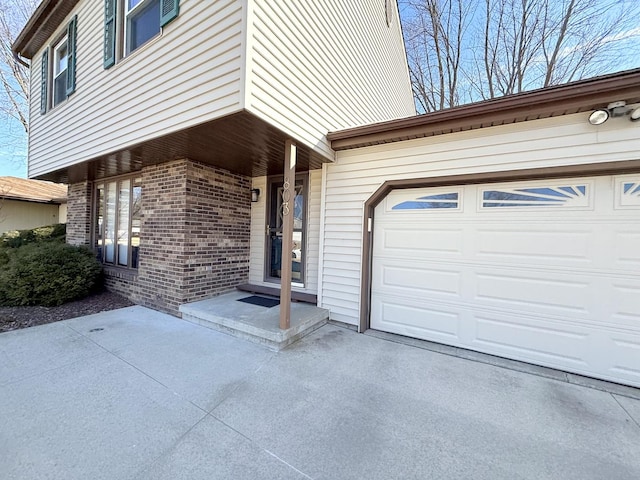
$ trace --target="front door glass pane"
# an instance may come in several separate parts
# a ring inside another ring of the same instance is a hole
[[[281,279],[282,242],[283,228],[283,182],[272,183],[271,192],[271,210],[269,232],[269,244],[268,275],[272,278]],[[291,253],[292,261],[292,281],[298,283],[304,283],[304,247],[305,205],[304,184],[302,179],[297,179],[295,187],[295,195],[293,203],[294,227],[292,237],[293,244]]]

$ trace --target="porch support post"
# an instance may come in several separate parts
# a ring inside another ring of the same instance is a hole
[[[291,298],[292,264],[293,236],[294,218],[295,184],[297,149],[295,143],[289,139],[285,143],[284,180],[282,195],[283,222],[281,270],[280,313],[280,329],[290,329]]]

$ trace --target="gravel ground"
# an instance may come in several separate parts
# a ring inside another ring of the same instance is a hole
[[[101,293],[93,294],[83,299],[71,302],[55,307],[0,307],[0,332],[4,332],[17,329],[40,325],[72,318],[135,305],[127,299],[119,295],[106,291]]]

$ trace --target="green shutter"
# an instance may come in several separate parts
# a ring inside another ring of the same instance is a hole
[[[40,113],[45,114],[47,110],[48,100],[48,92],[47,88],[48,80],[48,57],[49,53],[48,49],[42,54],[41,65],[41,98]]]
[[[116,8],[117,0],[105,0],[104,36],[104,53],[103,64],[105,69],[109,68],[115,64],[116,54]]]
[[[161,15],[160,26],[163,27],[175,19],[179,14],[179,0],[161,0]]]
[[[77,35],[77,16],[74,16],[68,25],[67,30],[67,50],[68,48],[66,79],[67,86],[66,91],[67,96],[71,95],[75,90],[76,84],[76,57]]]

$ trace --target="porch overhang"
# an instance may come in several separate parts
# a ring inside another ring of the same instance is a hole
[[[247,111],[242,111],[215,120],[173,133],[167,134],[136,145],[37,176],[38,180],[46,180],[64,183],[73,183],[104,178],[136,172],[147,166],[184,158],[225,169],[233,173],[254,177],[269,175],[282,174],[285,155],[285,142],[292,137]],[[321,168],[322,164],[333,161],[300,142],[296,142],[298,146],[298,170],[305,171]]]

